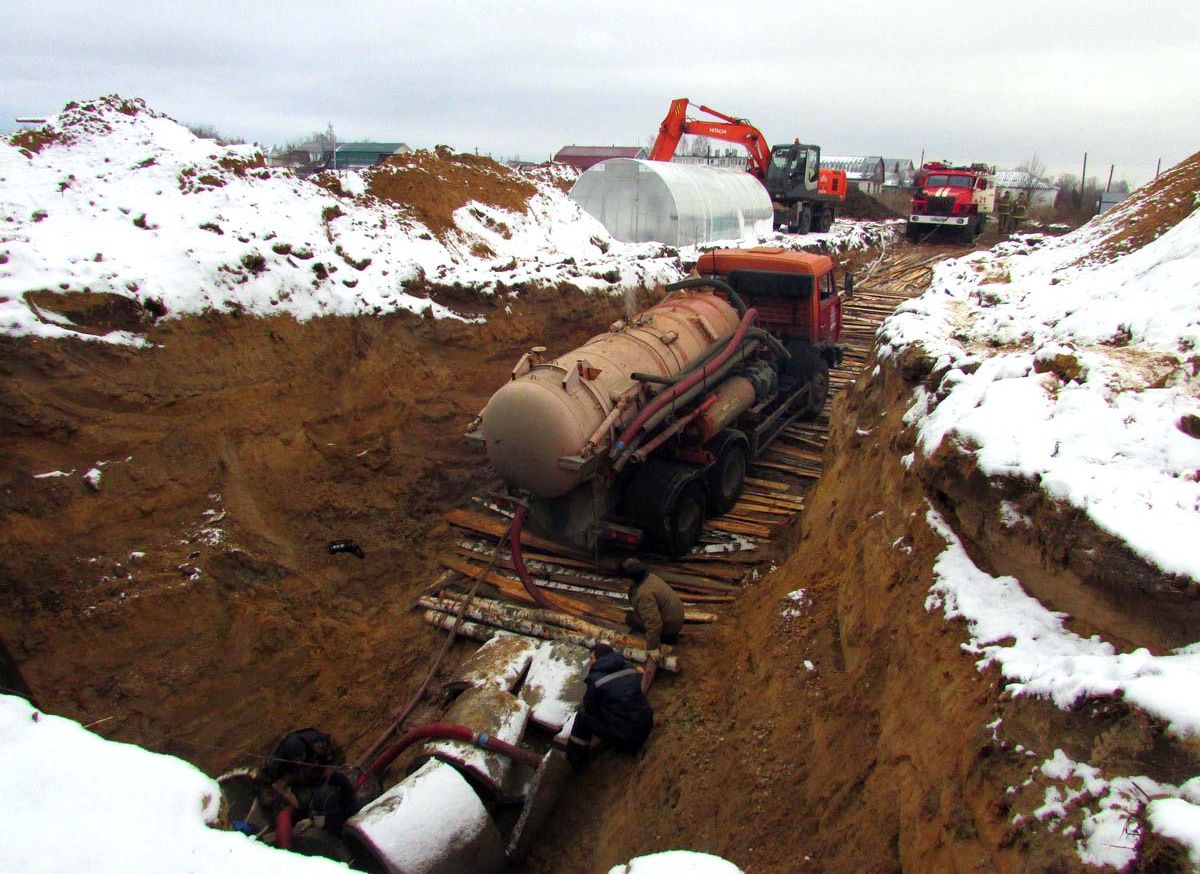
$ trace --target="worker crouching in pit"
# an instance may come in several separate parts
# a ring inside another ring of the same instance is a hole
[[[656,664],[662,659],[662,643],[674,644],[683,628],[685,616],[683,604],[677,593],[659,576],[650,572],[638,558],[627,558],[620,566],[620,574],[629,580],[629,597],[632,610],[626,614],[626,621],[633,630],[644,632],[646,648],[650,659]]]
[[[635,754],[641,749],[653,726],[652,710],[643,692],[641,673],[609,645],[599,642],[592,648],[590,669],[586,679],[586,689],[582,703],[574,719],[566,753],[568,761],[577,773],[589,760],[595,740],[622,751]]]

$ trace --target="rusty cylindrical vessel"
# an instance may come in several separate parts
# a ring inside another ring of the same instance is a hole
[[[669,379],[687,371],[735,333],[740,317],[731,305],[710,291],[678,293],[627,320],[618,322],[583,345],[551,361],[543,361],[537,351],[525,355],[514,369],[511,381],[496,392],[480,414],[477,433],[485,443],[489,460],[507,483],[545,499],[562,496],[591,476],[588,470],[578,462],[604,449],[621,425],[633,419],[645,397],[634,373]]]

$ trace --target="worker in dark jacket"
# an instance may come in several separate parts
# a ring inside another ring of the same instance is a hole
[[[629,597],[633,612],[627,615],[628,624],[635,630],[644,631],[648,654],[656,662],[661,661],[661,644],[675,642],[684,625],[684,608],[678,594],[659,576],[650,572],[638,558],[627,558],[620,566],[620,573],[630,580]]]
[[[593,647],[584,698],[574,720],[567,748],[567,758],[576,771],[582,769],[590,754],[591,744],[594,737],[622,751],[636,753],[645,741],[653,726],[652,710],[641,689],[641,674],[608,644],[598,643]]]

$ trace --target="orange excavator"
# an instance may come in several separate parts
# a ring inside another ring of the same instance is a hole
[[[748,171],[763,184],[776,207],[774,224],[778,228],[785,226],[797,233],[828,230],[835,218],[837,205],[845,202],[847,181],[845,171],[820,168],[820,146],[798,142],[769,147],[766,137],[746,119],[731,116],[703,105],[696,107],[713,119],[688,118],[687,113],[690,102],[687,97],[673,100],[649,155],[650,160],[670,162],[683,135],[693,135],[735,143],[746,148],[749,154]]]

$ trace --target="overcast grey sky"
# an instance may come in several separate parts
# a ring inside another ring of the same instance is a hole
[[[0,120],[10,129],[15,116],[51,114],[69,100],[113,93],[139,97],[182,122],[214,125],[221,132],[268,144],[299,138],[331,121],[341,139],[403,140],[416,147],[442,144],[541,161],[564,144],[640,144],[653,135],[672,98],[682,96],[752,120],[774,144],[798,138],[821,144],[827,153],[988,160],[1010,167],[1036,152],[1053,171],[1079,171],[1084,150],[1089,152],[1089,173],[1144,182],[1161,156],[1165,168],[1200,149],[1200,0],[908,2],[882,0],[658,3],[615,0],[603,3],[393,0],[286,3],[24,0],[6,3],[0,45]]]

